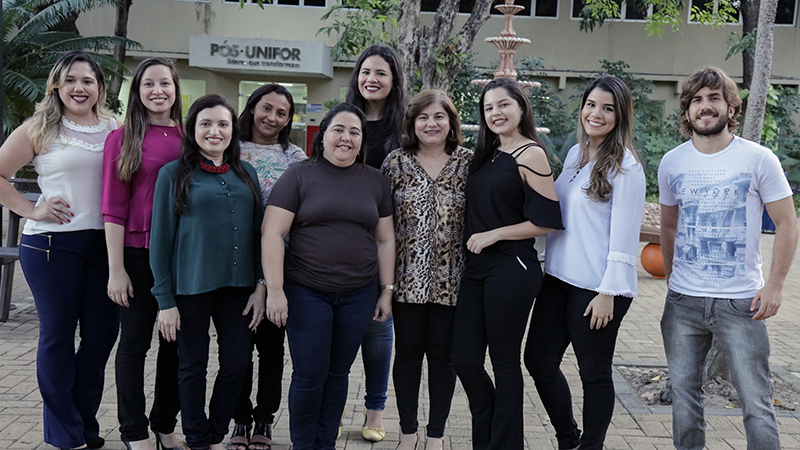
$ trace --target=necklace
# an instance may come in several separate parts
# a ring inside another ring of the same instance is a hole
[[[228,172],[231,166],[227,163],[222,164],[221,166],[217,166],[206,163],[200,159],[199,163],[202,170],[208,173],[217,174],[223,174]]]
[[[491,160],[492,163],[495,162],[495,161],[500,154],[500,153],[504,153],[504,152],[498,149],[495,149],[494,152],[494,154]]]

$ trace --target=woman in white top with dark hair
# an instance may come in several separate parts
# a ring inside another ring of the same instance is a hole
[[[537,390],[554,427],[560,449],[601,449],[613,412],[615,397],[611,368],[617,334],[622,320],[637,293],[636,260],[646,185],[643,169],[632,147],[633,108],[629,89],[619,78],[603,75],[592,82],[582,96],[579,130],[579,143],[568,152],[563,171],[555,182],[565,229],[547,235],[544,283],[533,309],[525,352],[525,364],[534,379]],[[582,435],[573,417],[571,395],[567,382],[559,367],[565,350],[571,342],[580,368],[584,397]]]
[[[116,306],[107,296],[108,269],[101,202],[101,185],[104,142],[109,132],[117,128],[117,123],[104,108],[106,93],[102,71],[95,61],[83,52],[71,51],[64,54],[55,64],[47,80],[45,98],[37,104],[35,114],[11,134],[0,150],[0,203],[27,219],[20,247],[20,262],[36,304],[40,326],[37,356],[37,379],[44,406],[44,442],[59,448],[101,448],[104,444],[96,417],[102,397],[106,362],[115,342],[119,326]],[[42,193],[36,206],[31,205],[8,181],[22,166],[33,161]],[[79,329],[80,345],[75,349],[75,329]]]

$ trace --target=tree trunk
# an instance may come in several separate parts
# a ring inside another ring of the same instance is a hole
[[[129,11],[132,4],[132,0],[121,0],[116,10],[115,36],[127,38],[127,30]],[[109,96],[115,98],[119,95],[120,87],[121,89],[122,78],[118,77],[113,77],[109,86]],[[126,47],[118,45],[114,47],[113,58],[123,64],[124,64],[126,55]]]
[[[433,57],[438,49],[442,48],[452,35],[459,10],[460,0],[441,0],[434,17],[433,23],[421,37],[419,22],[420,0],[403,0],[400,6],[398,25],[398,49],[403,66],[406,83],[406,94],[410,99],[413,94],[413,86],[415,75],[415,68],[419,68],[422,81],[422,89],[439,89],[447,91],[454,80],[460,68],[460,63],[448,68],[444,77],[440,77],[436,70],[436,62]],[[457,35],[458,42],[453,51],[457,54],[465,54],[471,51],[476,36],[489,17],[492,0],[477,0],[467,21]]]
[[[416,57],[418,44],[420,40],[420,32],[419,19],[421,0],[403,0],[399,9],[399,14],[397,27],[398,31],[398,36],[397,47],[401,64],[402,64],[405,83],[404,90],[405,88],[404,96],[408,101],[413,97],[416,63]]]
[[[746,0],[741,3],[742,26],[743,36],[753,31],[757,27],[759,12],[760,0]],[[751,85],[754,67],[754,61],[753,54],[749,51],[742,51],[743,82],[743,88],[749,90]]]
[[[748,106],[745,119],[745,125],[742,132],[742,137],[757,143],[761,142],[762,129],[770,78],[773,52],[773,30],[777,7],[777,0],[761,0],[760,5],[756,46],[754,60],[754,69],[749,96]]]

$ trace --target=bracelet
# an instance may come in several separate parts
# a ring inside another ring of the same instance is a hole
[[[264,278],[262,278],[258,280],[258,284],[260,284],[266,288],[267,286],[266,282]]]
[[[395,285],[393,284],[386,284],[388,285],[383,285],[379,288],[382,290],[386,290],[395,291]]]

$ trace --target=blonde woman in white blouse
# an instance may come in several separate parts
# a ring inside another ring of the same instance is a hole
[[[43,423],[44,441],[52,446],[64,449],[101,448],[104,442],[96,416],[102,399],[105,367],[119,329],[116,306],[107,295],[108,269],[101,201],[103,150],[105,139],[118,125],[105,108],[106,91],[101,67],[85,53],[72,50],[59,57],[48,77],[45,96],[37,105],[34,115],[13,132],[0,149],[0,203],[27,219],[20,244],[20,263],[33,295],[39,318],[39,337],[37,353],[37,380],[44,407]],[[42,193],[34,207],[7,181],[27,162],[32,162],[38,176],[37,181]],[[79,347],[75,348],[75,330],[79,329]]]
[[[602,76],[592,82],[583,94],[579,124],[579,143],[570,150],[564,163],[564,170],[555,182],[565,229],[547,235],[544,283],[534,306],[525,352],[525,362],[553,425],[560,449],[602,449],[607,429],[613,413],[615,394],[612,379],[612,360],[618,331],[622,320],[637,293],[636,255],[643,211],[646,183],[642,167],[632,147],[633,108],[629,89],[618,77]],[[568,344],[572,344],[579,366],[584,395],[583,433],[573,418],[570,389],[559,365]]]

